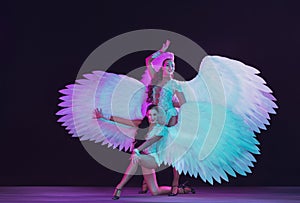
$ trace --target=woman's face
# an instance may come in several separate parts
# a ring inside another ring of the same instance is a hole
[[[158,117],[158,111],[155,109],[150,109],[147,113],[148,120],[150,124],[153,123],[157,123]]]
[[[174,61],[170,60],[166,60],[163,65],[163,75],[165,75],[165,76],[173,74],[175,70],[175,65]]]

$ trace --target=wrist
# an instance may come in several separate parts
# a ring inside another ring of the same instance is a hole
[[[138,155],[140,155],[140,153],[138,149],[136,147],[133,151]]]
[[[163,51],[159,50],[157,51],[151,55],[152,60],[153,59],[158,57],[162,52]]]
[[[110,120],[111,119],[111,115],[109,114],[103,114],[103,118],[107,120]]]

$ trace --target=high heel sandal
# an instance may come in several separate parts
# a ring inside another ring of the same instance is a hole
[[[139,191],[138,194],[146,194],[148,191],[147,184],[145,181],[142,185],[142,190]]]
[[[179,187],[177,186],[172,186],[171,189],[171,193],[167,195],[170,196],[174,196],[178,195],[178,191]],[[176,187],[177,188],[176,191],[176,193],[173,193],[173,191]]]
[[[114,191],[112,199],[114,200],[118,200],[120,197],[121,193],[121,189],[115,188],[115,191]]]
[[[186,181],[186,182],[180,185],[179,188],[182,188],[185,195],[186,194],[187,194],[191,192],[193,194],[197,193],[196,192],[195,189],[188,185],[187,186],[188,181]],[[189,189],[189,190],[187,193],[185,189]]]

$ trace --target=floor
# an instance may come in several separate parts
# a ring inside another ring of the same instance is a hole
[[[92,203],[97,202],[143,202],[174,202],[172,203],[180,202],[184,203],[191,202],[197,202],[205,203],[209,202],[218,203],[253,203],[263,203],[276,202],[293,203],[300,202],[300,187],[206,187],[196,188],[196,194],[180,194],[174,197],[165,196],[152,196],[149,194],[137,194],[139,188],[129,187],[123,189],[121,198],[118,200],[112,200],[111,198],[114,188],[110,187],[72,187],[68,186],[62,187],[50,186],[38,186],[40,187],[32,186],[21,187],[0,187],[0,202],[60,202]]]

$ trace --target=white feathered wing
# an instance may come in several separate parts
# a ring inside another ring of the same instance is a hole
[[[106,144],[110,147],[128,150],[131,146],[138,128],[120,124],[103,119],[95,119],[93,113],[96,108],[100,108],[105,115],[112,115],[132,120],[139,119],[143,119],[145,112],[142,112],[143,106],[147,97],[145,90],[145,86],[140,82],[132,78],[126,76],[103,72],[104,71],[95,71],[91,74],[84,74],[85,79],[80,79],[76,80],[76,84],[67,85],[65,89],[59,91],[65,95],[59,98],[64,101],[58,105],[64,108],[57,112],[57,115],[62,117],[57,121],[62,123],[73,137],[78,137],[82,140],[88,140],[102,143],[103,145]]]
[[[176,168],[180,173],[189,174],[196,177],[199,175],[203,180],[213,184],[214,180],[220,183],[222,179],[228,181],[227,173],[235,177],[237,173],[243,175],[251,172],[250,168],[256,160],[252,154],[259,154],[258,143],[253,132],[260,132],[259,128],[266,129],[265,125],[269,125],[268,119],[270,113],[275,113],[276,104],[274,103],[275,99],[272,95],[272,91],[265,85],[265,81],[257,75],[259,71],[238,61],[218,56],[206,56],[201,63],[199,73],[192,81],[182,82],[177,81],[181,87],[187,101],[180,109],[179,115],[178,124],[169,128],[169,136],[163,138],[159,153],[161,158],[161,163],[169,164]]]

